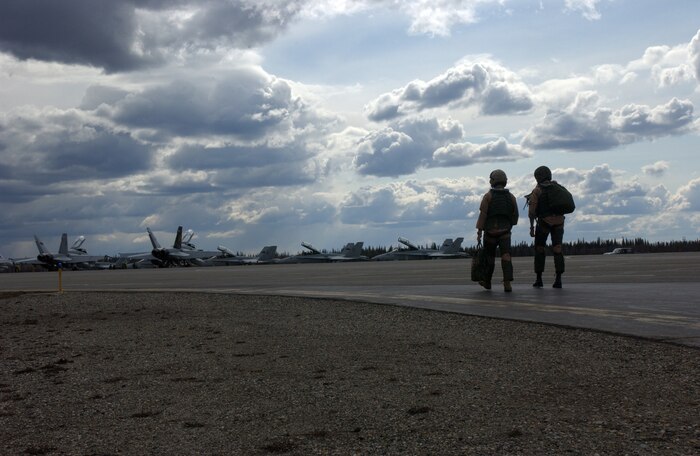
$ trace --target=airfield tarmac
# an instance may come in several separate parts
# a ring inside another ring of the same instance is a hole
[[[553,267],[552,257],[548,257],[544,289],[531,288],[534,276],[531,258],[514,258],[515,280],[513,293],[502,292],[500,266],[496,267],[492,290],[485,290],[469,280],[470,260],[450,260],[304,264],[96,271],[63,271],[62,287],[65,292],[80,291],[158,292],[167,291],[315,297],[397,305],[489,317],[536,322],[608,332],[691,346],[700,347],[700,280],[698,276],[700,253],[568,256],[563,290],[552,289]],[[0,291],[57,291],[58,273],[0,274]]]
[[[58,273],[0,274],[0,454],[292,454],[409,454],[512,455],[583,454],[690,455],[700,451],[700,390],[698,282],[693,275],[700,259],[699,254],[570,257],[563,289],[532,289],[531,257],[515,259],[516,281],[512,295],[495,286],[490,292],[468,281],[468,260],[63,272],[64,293],[56,293]],[[597,330],[637,336],[624,338]],[[484,315],[497,318],[466,317],[458,314]]]

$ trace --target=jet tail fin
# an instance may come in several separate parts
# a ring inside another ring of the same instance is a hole
[[[178,228],[175,240],[173,246],[173,248],[178,249],[182,249],[182,232],[183,228],[182,226],[178,226]]]
[[[37,235],[34,235],[35,241],[36,244],[40,254],[49,254],[50,252],[43,242],[39,239]]]
[[[259,261],[268,261],[274,259],[276,255],[277,248],[276,244],[272,246],[265,246],[260,252],[257,257],[258,262]]]
[[[463,237],[459,237],[454,240],[450,239],[446,239],[443,243],[442,247],[440,248],[440,252],[450,254],[457,253],[461,250],[461,245],[464,239]]]
[[[354,243],[347,243],[341,250],[340,255],[347,257],[348,257],[352,254],[352,250],[354,245]]]
[[[63,233],[61,237],[61,241],[58,253],[62,255],[67,255],[68,253],[68,248],[67,233]]]
[[[348,256],[355,258],[359,258],[362,254],[362,250],[364,242],[360,241],[353,244]]]
[[[152,231],[148,226],[147,230],[153,249],[161,249],[161,247],[157,239]]]

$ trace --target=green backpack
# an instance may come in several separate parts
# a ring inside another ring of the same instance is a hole
[[[551,185],[542,188],[546,191],[550,208],[553,213],[563,215],[572,213],[575,209],[575,203],[572,194],[562,185],[552,180]]]

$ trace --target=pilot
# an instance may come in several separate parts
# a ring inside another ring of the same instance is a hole
[[[544,188],[552,184],[552,171],[546,166],[540,166],[534,172],[537,185],[528,197],[530,228],[530,236],[534,238],[535,251],[534,264],[536,279],[532,286],[538,288],[543,288],[542,276],[545,266],[546,253],[545,249],[547,238],[551,235],[551,240],[555,271],[555,280],[552,286],[556,288],[562,288],[562,282],[561,277],[565,270],[565,263],[562,248],[565,216],[560,214],[555,214],[550,209],[547,198],[542,197]]]
[[[487,279],[478,283],[486,289],[491,289],[491,280],[495,267],[496,248],[500,248],[501,264],[503,275],[504,292],[512,292],[513,270],[511,258],[511,231],[513,226],[517,224],[519,215],[517,203],[515,197],[506,189],[507,181],[506,172],[496,168],[489,176],[491,188],[483,197],[480,206],[480,213],[476,225],[478,243],[484,236],[484,247],[488,263]]]

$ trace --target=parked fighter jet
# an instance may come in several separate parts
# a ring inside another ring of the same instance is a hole
[[[276,261],[277,246],[265,246],[258,255],[252,257],[238,256],[228,248],[220,245],[216,248],[222,253],[220,255],[212,259],[212,262],[217,265],[237,265],[260,264],[268,264]]]
[[[179,226],[177,231],[175,240],[172,248],[165,248],[161,246],[150,228],[146,228],[153,247],[151,254],[154,258],[160,262],[159,266],[164,267],[179,265],[185,266],[194,265],[204,265],[206,260],[212,259],[218,255],[219,251],[206,251],[194,248],[193,244],[186,244],[183,248],[182,226]],[[186,239],[191,240],[193,233]]]
[[[147,252],[120,253],[116,261],[115,268],[123,268],[127,267],[140,268],[159,267],[201,265],[207,265],[209,259],[213,258],[219,255],[220,251],[204,251],[198,248],[192,243],[192,239],[195,233],[190,229],[183,234],[181,225],[178,229],[174,243],[172,248],[165,248],[161,247],[153,232],[148,227],[147,230],[152,246],[152,250]]]
[[[397,248],[384,254],[378,255],[372,258],[372,260],[379,261],[404,260],[450,259],[459,258],[465,258],[469,255],[460,251],[463,238],[459,237],[453,241],[451,238],[445,239],[442,245],[439,249],[422,249],[418,247],[405,238],[399,237],[397,240],[407,248]]]
[[[363,261],[369,259],[362,255],[363,242],[349,243],[344,246],[340,253],[323,253],[308,243],[302,241],[301,245],[306,248],[310,252],[285,258],[279,261],[281,263],[309,263],[332,262]]]
[[[39,255],[35,259],[30,259],[19,261],[16,263],[29,264],[40,264],[50,269],[56,269],[59,265],[74,269],[92,269],[98,267],[98,263],[104,262],[105,256],[93,256],[87,255],[87,251],[81,247],[85,240],[84,236],[80,236],[72,245],[69,250],[68,246],[67,233],[62,233],[60,246],[57,254],[51,253],[42,241],[34,234],[35,242],[39,251]]]

